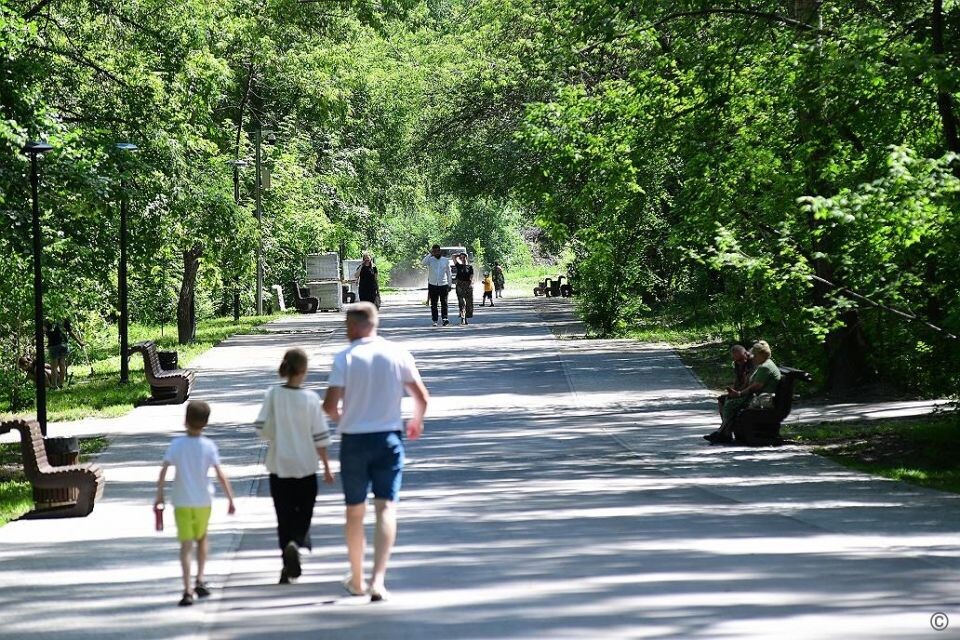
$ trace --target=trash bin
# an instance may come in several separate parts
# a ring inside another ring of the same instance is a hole
[[[77,437],[44,438],[47,459],[50,465],[55,467],[73,465],[78,464],[80,451],[79,442]],[[79,497],[79,487],[61,488],[41,488],[33,487],[33,496],[36,509],[59,507],[76,503]]]
[[[158,351],[157,353],[159,362],[161,369],[166,371],[178,369],[178,351]]]

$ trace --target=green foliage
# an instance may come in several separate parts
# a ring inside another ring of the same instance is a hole
[[[715,7],[698,1],[625,3],[578,0],[521,2],[464,4],[459,28],[451,27],[472,54],[436,74],[443,91],[424,129],[438,138],[432,148],[447,167],[448,184],[460,193],[514,198],[554,239],[572,243],[582,314],[595,333],[621,334],[675,306],[734,325],[726,340],[770,339],[782,360],[808,369],[837,391],[877,377],[925,393],[956,393],[957,342],[921,323],[904,321],[901,310],[957,334],[960,327],[955,285],[956,217],[955,160],[944,119],[956,121],[956,109],[945,115],[937,91],[956,102],[960,76],[959,6],[946,4],[946,55],[933,52],[931,4],[881,2],[871,11],[854,2],[810,3],[810,16],[773,2],[754,3],[749,9]]]
[[[957,371],[958,342],[922,323],[905,321],[899,310],[954,334],[960,333],[960,308],[955,285],[957,171],[956,108],[960,81],[960,5],[944,3],[944,51],[934,51],[934,3],[922,2],[753,3],[747,8],[690,0],[633,2],[588,0],[400,0],[387,3],[348,0],[332,11],[321,2],[165,0],[120,4],[0,0],[0,151],[6,159],[0,169],[0,250],[12,257],[0,286],[0,328],[13,337],[0,340],[0,383],[17,393],[9,365],[29,341],[29,192],[20,147],[27,138],[49,138],[57,150],[42,160],[44,265],[49,313],[102,325],[116,314],[119,175],[124,170],[131,211],[130,283],[133,315],[146,323],[172,322],[183,281],[185,250],[203,249],[194,302],[201,317],[228,313],[237,294],[246,313],[253,307],[254,264],[261,245],[268,285],[303,276],[303,255],[331,249],[351,258],[366,250],[418,283],[423,279],[412,269],[431,243],[470,245],[484,268],[497,261],[514,270],[534,262],[523,231],[541,230],[556,252],[570,250],[584,318],[598,335],[621,334],[676,305],[732,325],[735,339],[775,338],[777,350],[838,390],[877,378],[927,393],[956,392],[956,376],[936,374],[935,353]],[[238,202],[234,202],[231,159],[253,160],[253,131],[259,127],[277,135],[261,149],[273,183],[263,194],[263,225],[253,219],[254,172],[251,163],[239,171]],[[120,139],[134,140],[141,151],[123,159],[111,147]]]

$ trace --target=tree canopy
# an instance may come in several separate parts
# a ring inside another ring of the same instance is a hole
[[[958,244],[958,142],[956,104],[960,79],[960,9],[954,0],[788,0],[724,3],[695,0],[339,0],[120,0],[0,0],[0,209],[7,224],[0,225],[0,376],[7,385],[32,329],[28,164],[20,149],[27,140],[47,139],[56,149],[41,161],[45,295],[48,314],[94,324],[112,321],[116,313],[120,175],[131,202],[130,281],[132,314],[142,322],[172,322],[188,285],[201,315],[227,314],[235,292],[250,311],[256,247],[263,241],[267,285],[299,277],[307,252],[372,250],[385,266],[409,266],[432,241],[462,243],[477,248],[487,261],[518,265],[530,260],[522,231],[535,226],[571,252],[581,311],[594,332],[610,335],[627,329],[639,318],[669,308],[681,317],[723,317],[735,323],[741,340],[767,336],[792,363],[815,370],[836,391],[881,378],[923,393],[955,393],[960,385]],[[249,164],[238,169],[239,200],[235,202],[232,160],[252,160],[254,130],[272,130],[277,141],[263,145],[273,187],[264,192],[262,229],[252,215],[253,171]],[[113,147],[119,141],[133,141],[140,150],[126,158]],[[190,256],[200,256],[196,282],[183,276]]]

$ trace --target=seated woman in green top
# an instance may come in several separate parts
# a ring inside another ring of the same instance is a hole
[[[723,406],[722,415],[722,425],[718,430],[703,437],[711,443],[727,443],[732,441],[732,428],[734,417],[748,405],[750,398],[754,395],[764,393],[775,393],[781,374],[779,369],[771,358],[771,350],[769,344],[762,340],[755,343],[751,350],[755,367],[748,386],[740,391],[731,388],[727,388],[727,399]]]

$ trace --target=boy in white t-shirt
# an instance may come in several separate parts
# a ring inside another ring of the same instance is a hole
[[[179,540],[181,544],[180,555],[184,591],[178,606],[192,606],[194,593],[201,598],[209,596],[210,592],[204,581],[204,572],[207,553],[207,530],[211,509],[213,488],[208,477],[209,468],[213,467],[228,499],[228,512],[231,516],[235,511],[232,488],[220,465],[218,449],[214,442],[201,434],[209,419],[210,409],[207,403],[200,401],[192,401],[187,405],[185,423],[188,435],[175,438],[166,451],[158,480],[155,507],[160,509],[164,503],[164,486],[168,467],[174,466],[176,470],[171,501],[173,505]],[[197,541],[197,572],[194,590],[190,590],[190,580],[193,545]]]

